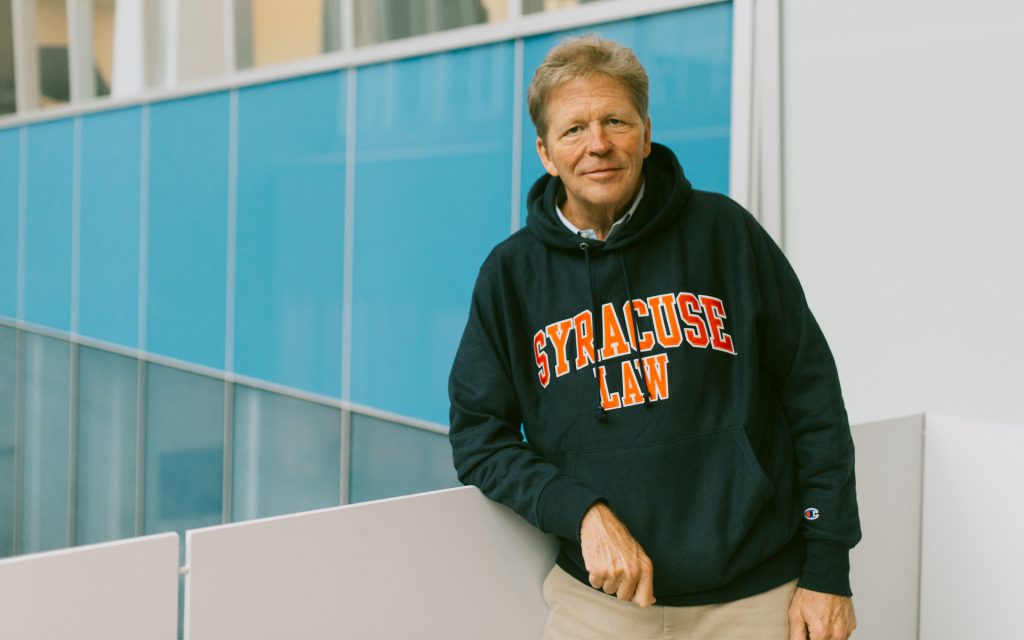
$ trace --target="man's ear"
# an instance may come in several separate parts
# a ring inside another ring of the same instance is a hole
[[[646,117],[644,140],[644,158],[648,157],[652,149],[652,124],[650,116]]]
[[[541,136],[538,136],[536,142],[537,153],[547,173],[553,176],[558,176],[558,171],[551,159],[547,151]]]

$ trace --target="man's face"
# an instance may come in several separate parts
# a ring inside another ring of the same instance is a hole
[[[565,211],[603,217],[620,214],[627,208],[639,187],[643,160],[651,151],[651,119],[642,117],[636,110],[625,87],[608,76],[598,75],[588,79],[573,80],[553,90],[546,107],[548,127],[544,137],[537,139],[538,154],[548,173],[561,179],[566,189]]]

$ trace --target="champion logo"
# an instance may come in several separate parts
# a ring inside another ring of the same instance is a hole
[[[806,508],[803,513],[805,519],[811,521],[815,520],[819,518],[819,512],[816,508],[810,507],[812,508]]]

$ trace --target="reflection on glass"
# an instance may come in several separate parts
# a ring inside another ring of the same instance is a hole
[[[95,87],[97,96],[104,96],[109,95],[112,81],[115,19],[115,10],[116,0],[92,0],[92,29],[93,61],[95,73]]]
[[[79,355],[78,407],[78,465],[76,544],[86,544],[129,537],[134,534],[136,472],[136,450],[137,362],[132,358],[80,346]]]
[[[527,14],[545,11],[553,11],[565,9],[592,2],[599,1],[610,1],[608,0],[522,0],[523,13]]]
[[[459,486],[453,466],[451,451],[447,435],[392,423],[376,418],[353,413],[351,433],[350,502],[359,502]]]
[[[340,413],[338,409],[237,385],[235,393],[235,406],[232,520],[241,520],[334,506],[340,503]]]
[[[500,0],[355,0],[355,21],[356,45],[360,46],[476,24],[504,20],[506,16],[506,1]]]
[[[222,522],[224,388],[222,381],[150,363],[147,367],[146,394],[145,480],[145,534],[214,525]]]
[[[15,75],[13,48],[13,37],[11,0],[0,0],[0,114],[12,113],[16,110]]]
[[[312,57],[340,48],[340,0],[291,0],[285,3],[278,0],[235,0],[236,40],[236,64],[238,68],[257,67]]]
[[[68,52],[67,9],[65,0],[36,0],[36,37],[39,56],[39,67],[41,106],[45,107],[68,102],[70,98]]]
[[[15,402],[17,366],[16,341],[17,337],[14,329],[0,325],[0,558],[13,554],[15,466]]]
[[[68,512],[70,346],[63,341],[26,332],[23,336],[22,368],[24,373],[20,396],[20,411],[22,468],[21,473],[22,507],[21,552],[33,552],[66,547],[69,543]]]

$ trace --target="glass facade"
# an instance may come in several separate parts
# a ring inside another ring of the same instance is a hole
[[[98,349],[80,347],[78,354],[76,544],[85,544],[131,537],[135,532],[135,515],[137,478],[138,368],[135,359]]]
[[[525,105],[516,103],[546,50],[566,33],[552,33],[67,118],[0,129],[0,551],[2,555],[261,517],[456,485],[443,425],[447,424],[447,375],[466,319],[476,271],[492,247],[523,223],[525,192],[541,172]],[[723,3],[623,20],[590,28],[633,47],[651,75],[654,139],[673,147],[698,189],[728,190],[731,65],[731,4]],[[504,3],[485,2],[488,20]]]

